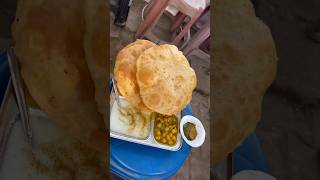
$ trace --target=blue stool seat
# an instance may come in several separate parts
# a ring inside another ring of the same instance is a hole
[[[262,171],[266,173],[268,173],[268,167],[266,161],[265,156],[261,148],[259,140],[257,136],[253,133],[254,134],[249,135],[241,145],[238,148],[237,147],[233,153],[233,173],[235,174],[240,171],[245,170],[255,170]]]
[[[177,151],[170,151],[147,146],[133,143],[113,138],[110,138],[110,171],[115,174],[125,179],[137,179],[141,180],[146,179],[146,180],[159,179],[167,179],[175,174],[180,168],[183,164],[185,160],[189,155],[192,148],[183,141],[182,147]],[[190,105],[187,105],[183,111],[181,116],[188,115],[193,115],[192,110]]]

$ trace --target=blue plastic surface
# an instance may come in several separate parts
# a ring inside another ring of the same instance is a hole
[[[180,168],[183,164],[185,160],[189,155],[192,148],[187,144],[183,141],[182,147],[176,152],[156,148],[138,144],[128,142],[114,138],[110,138],[110,171],[115,174],[125,179],[137,179],[142,180],[163,179],[167,179],[175,174]],[[183,111],[181,116],[189,115],[193,115],[192,110],[190,105],[187,105]],[[112,87],[112,83],[110,83],[110,91]]]
[[[261,148],[259,140],[255,134],[254,133],[250,135],[249,135],[241,145],[237,148],[235,150],[233,153],[233,172],[234,174],[240,171],[245,170],[257,170],[262,171],[268,173],[268,167],[265,158],[265,156]]]
[[[10,71],[7,59],[7,57],[6,53],[2,53],[4,54],[0,54],[0,106],[2,101],[6,90],[10,75]]]

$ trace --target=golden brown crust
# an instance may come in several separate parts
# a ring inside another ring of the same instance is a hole
[[[99,111],[102,114],[106,117],[106,110],[108,106],[106,95],[107,85],[108,80],[107,77],[107,35],[108,37],[107,30],[107,8],[106,4],[104,0],[96,0],[94,1],[90,0],[86,0],[86,3],[84,7],[85,15],[85,35],[84,44],[86,59],[95,87],[95,99],[97,103]]]
[[[102,116],[98,113],[96,103],[94,100],[94,85],[85,58],[84,44],[85,22],[82,0],[58,0],[54,1],[46,0],[23,0],[18,3],[16,18],[13,28],[13,36],[15,41],[15,45],[14,49],[21,66],[21,73],[24,81],[31,95],[39,106],[44,110],[55,123],[61,127],[68,133],[76,137],[98,151],[105,152],[107,137]]]
[[[247,135],[253,131],[261,115],[261,110],[262,98],[266,90],[275,77],[277,60],[276,53],[272,37],[268,28],[259,20],[255,16],[253,7],[249,0],[241,1],[226,0],[224,1],[215,1],[213,21],[214,22],[213,35],[214,39],[213,44],[213,80],[213,119],[213,163],[215,164],[226,157],[228,153],[232,152],[244,139]]]
[[[179,112],[190,102],[193,90],[196,86],[196,76],[194,70],[190,66],[187,60],[180,50],[177,47],[172,45],[159,45],[151,48],[145,51],[137,60],[137,81],[140,88],[140,94],[145,105],[150,109],[161,114],[171,115]]]
[[[139,39],[134,42],[128,45],[124,48],[117,54],[114,71],[115,80],[117,81],[117,86],[121,95],[125,97],[131,105],[135,107],[140,110],[145,110],[150,111],[144,104],[140,96],[140,92],[139,87],[137,83],[136,76],[136,63],[139,56],[147,49],[157,45],[147,40],[139,40]]]

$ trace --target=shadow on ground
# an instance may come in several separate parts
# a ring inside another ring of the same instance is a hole
[[[253,0],[257,16],[270,28],[276,45],[278,57],[278,73],[276,79],[264,98],[262,119],[258,126],[256,131],[261,141],[263,149],[267,157],[271,172],[276,178],[281,179],[299,180],[304,179],[320,179],[320,130],[320,66],[320,15],[319,11],[320,7],[320,1],[314,0],[298,1],[300,0],[285,0],[281,1],[273,0]]]

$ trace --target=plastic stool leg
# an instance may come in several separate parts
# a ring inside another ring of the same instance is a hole
[[[199,47],[210,35],[210,22],[208,22],[192,37],[188,44],[183,50],[184,54],[187,55],[194,49]]]
[[[160,18],[162,14],[167,6],[170,0],[156,0],[149,11],[148,15],[147,13],[145,19],[141,24],[140,24],[136,33],[136,38],[142,38],[146,33],[148,31],[154,27],[154,26]]]
[[[170,31],[173,32],[175,32],[177,29],[183,22],[185,18],[186,17],[183,13],[179,12],[176,17],[174,22],[171,27]]]
[[[156,3],[155,1],[158,1],[156,0],[151,0],[149,4],[147,6],[144,12],[144,16],[146,16],[154,6]]]

